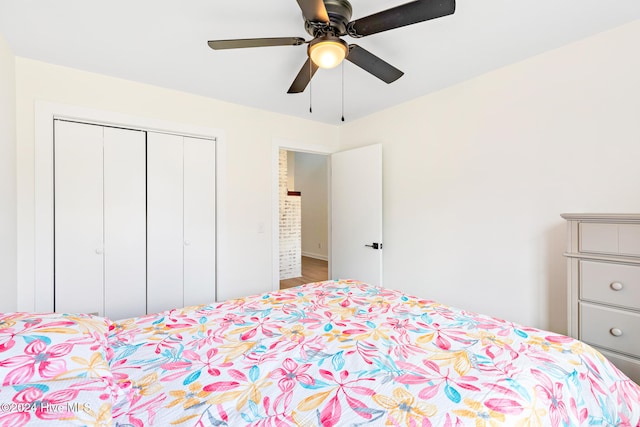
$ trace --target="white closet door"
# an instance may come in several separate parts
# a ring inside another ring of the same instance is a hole
[[[211,141],[185,137],[184,144],[184,305],[206,304],[215,301],[216,271],[216,243],[215,190],[215,143]]]
[[[114,128],[104,128],[104,241],[104,294],[105,316],[116,319],[138,316],[146,314],[146,203],[145,132]]]
[[[151,313],[184,306],[183,288],[183,137],[149,132],[147,136],[147,311]]]
[[[55,278],[54,308],[56,312],[93,312],[102,314],[104,305],[103,286],[103,127],[60,121],[55,121],[54,146],[55,172],[54,191],[54,216],[55,220],[54,233]]]

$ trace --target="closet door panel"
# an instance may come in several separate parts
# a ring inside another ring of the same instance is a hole
[[[60,121],[54,121],[54,159],[55,163],[54,180],[54,254],[55,260],[54,283],[54,311],[59,312],[94,312],[102,315],[104,306],[103,289],[103,128],[99,126]]]
[[[185,305],[193,305],[209,303],[215,301],[216,271],[216,256],[215,185],[215,145],[213,141],[184,137],[184,144],[184,298]]]
[[[145,165],[146,151],[145,145],[146,139],[145,132],[114,128],[104,128],[104,135],[104,263],[105,267],[104,280],[105,315],[113,319],[119,319],[138,316],[146,313],[146,169]]]
[[[183,138],[178,136],[153,133],[147,134],[147,278],[147,311],[152,313],[183,306],[183,182]]]

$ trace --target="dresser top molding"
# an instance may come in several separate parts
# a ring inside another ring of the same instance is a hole
[[[564,213],[560,216],[569,222],[569,241],[566,247],[574,250],[568,249],[563,255],[568,258],[573,258],[589,260],[640,265],[640,256],[631,254],[583,251],[578,248],[578,238],[579,232],[577,227],[581,223],[623,224],[631,224],[635,227],[640,224],[640,213]],[[576,239],[573,246],[570,239]]]
[[[628,223],[640,223],[640,213],[564,213],[560,216],[566,220],[592,221],[605,222]]]

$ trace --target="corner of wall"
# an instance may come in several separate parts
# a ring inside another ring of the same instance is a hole
[[[17,304],[17,231],[16,150],[16,92],[15,57],[10,47],[2,35],[0,33],[0,292],[2,296],[0,300],[0,312],[15,311]]]

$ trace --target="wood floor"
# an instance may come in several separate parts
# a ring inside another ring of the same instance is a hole
[[[280,280],[280,288],[283,289],[298,286],[307,283],[322,281],[328,279],[328,262],[323,260],[302,256],[302,277]]]

